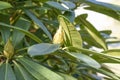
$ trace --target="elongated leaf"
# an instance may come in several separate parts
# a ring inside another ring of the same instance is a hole
[[[120,20],[119,15],[120,15],[119,12],[120,12],[119,8],[120,8],[120,6],[117,5],[109,4],[109,3],[103,3],[103,2],[99,2],[94,0],[93,2],[92,0],[87,0],[85,3],[87,3],[88,5],[91,5],[89,7],[86,7],[85,9],[92,10],[92,11],[95,11],[109,16],[115,19]],[[118,12],[119,11],[119,12]]]
[[[54,44],[44,43],[40,43],[42,44],[37,44],[30,47],[29,46],[28,53],[29,54],[32,56],[37,56],[42,55],[49,54],[59,49],[60,45],[58,44]]]
[[[2,37],[2,39],[4,43],[5,45],[6,43],[9,38],[11,33],[10,34],[10,29],[3,27],[1,27],[0,30]],[[0,14],[0,20],[1,22],[9,24],[11,22],[8,21],[10,17],[9,15],[4,14]]]
[[[85,15],[80,15],[79,18],[78,16],[76,20],[80,22],[84,25],[84,29],[89,33],[94,40],[95,41],[105,50],[107,50],[107,43],[106,45],[105,41],[98,31],[96,30],[94,26],[87,21],[84,16],[87,14],[83,14]]]
[[[11,8],[12,7],[11,4],[10,4],[6,2],[0,1],[0,10],[7,9],[7,8]]]
[[[25,34],[19,31],[14,29],[13,32],[12,39],[13,43],[12,41],[14,47],[16,47],[16,45],[18,45],[25,35]],[[30,22],[22,18],[21,18],[16,22],[15,26],[25,30],[27,31],[30,27]]]
[[[25,10],[25,13],[38,25],[47,35],[50,39],[51,41],[52,39],[52,37],[50,33],[42,22],[30,11],[29,10]]]
[[[26,69],[29,73],[33,75],[36,79],[41,80],[54,80],[52,79],[57,80],[65,80],[63,78],[54,72],[48,69],[41,65],[27,59],[23,58],[19,58],[18,60]]]
[[[5,63],[1,65],[0,68],[0,77],[1,75],[0,80],[16,80],[16,78],[12,69],[9,63]]]
[[[69,19],[71,23],[73,23],[75,19],[75,12],[71,11],[66,11],[64,14],[65,17]]]
[[[3,23],[0,22],[0,26],[1,25],[0,27],[4,26],[4,27],[9,28],[15,29],[25,34],[29,37],[35,41],[39,43],[42,42],[38,37],[31,33],[23,29],[13,26]]]
[[[64,80],[77,80],[77,79],[73,77],[66,74],[61,73],[57,73],[60,74],[63,78],[64,76]]]
[[[60,25],[63,29],[64,33],[65,33],[64,38],[66,46],[73,46],[79,48],[83,47],[82,46],[82,41],[81,37],[79,33],[76,29],[72,23],[70,23],[70,21],[63,16],[59,16],[58,19],[60,23]]]
[[[120,58],[120,49],[111,49],[113,50],[104,51],[102,52],[112,56],[119,58]]]
[[[51,6],[60,10],[67,11],[69,10],[67,9],[60,4],[60,3],[52,1],[47,1],[46,3]]]
[[[97,68],[100,68],[101,66],[101,65],[89,56],[85,55],[81,53],[70,52],[70,54],[68,51],[68,54],[76,58],[76,59],[80,59],[78,60],[82,61],[90,66]]]
[[[15,62],[14,61],[15,65],[14,67],[15,73],[17,80],[36,80],[36,79],[32,77],[34,76],[30,75],[30,73],[28,73],[27,69],[26,71],[24,67]]]
[[[62,3],[66,5],[69,9],[74,9],[76,6],[73,2],[69,1],[62,1]]]
[[[111,63],[115,62],[116,63],[120,63],[120,59],[116,57],[102,53],[101,51],[101,53],[93,51],[86,49],[83,48],[79,49],[81,48],[69,47],[69,49],[73,51],[77,50],[85,54],[90,55],[91,53],[92,56],[90,57],[92,57],[96,60],[100,62],[104,62],[104,63],[106,62],[109,63],[107,62]]]

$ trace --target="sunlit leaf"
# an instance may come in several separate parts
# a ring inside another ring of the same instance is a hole
[[[84,25],[84,29],[89,33],[94,40],[95,41],[105,50],[107,50],[107,44],[106,44],[104,39],[103,38],[100,34],[92,24],[86,20],[85,16],[86,14],[82,15],[81,15],[76,18],[76,21],[78,21]]]
[[[66,5],[69,9],[73,9],[77,6],[75,4],[69,1],[62,1],[62,3]]]
[[[11,8],[12,6],[12,5],[6,2],[0,1],[0,10],[7,9],[7,8]]]
[[[48,54],[52,53],[57,50],[59,49],[60,45],[58,44],[54,44],[44,43],[40,43],[42,44],[37,44],[30,47],[29,46],[28,53],[29,54],[32,56],[36,56]]]
[[[60,25],[63,29],[64,33],[64,37],[65,45],[68,46],[75,46],[73,47],[81,48],[82,46],[82,41],[81,37],[79,33],[76,29],[72,23],[70,23],[70,21],[63,16],[59,16],[58,19],[60,23]]]

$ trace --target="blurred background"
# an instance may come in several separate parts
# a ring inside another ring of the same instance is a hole
[[[112,30],[112,32],[111,36],[113,37],[117,37],[117,40],[120,40],[120,21],[118,21],[108,16],[95,12],[83,9],[84,8],[79,7],[75,10],[76,16],[77,16],[81,14],[86,13],[88,14],[88,16],[87,20],[93,24],[96,28],[98,30]],[[120,5],[120,0],[95,0],[98,1],[108,3],[115,4],[116,5]],[[115,48],[120,48],[120,43],[116,43],[118,44],[111,44],[109,45],[109,49],[113,49],[113,48],[117,49]]]

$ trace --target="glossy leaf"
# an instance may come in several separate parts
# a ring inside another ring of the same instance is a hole
[[[86,20],[84,16],[87,14],[83,14],[85,15],[81,15],[75,20],[81,22],[84,26],[84,28],[91,36],[94,40],[95,41],[105,50],[107,50],[107,43],[106,45],[105,41],[98,31],[97,31],[93,25]]]
[[[13,26],[3,23],[0,22],[1,27],[0,25],[1,28],[3,26],[7,28],[15,29],[25,34],[29,37],[35,41],[39,43],[42,42],[38,37],[31,33],[23,29]]]
[[[14,60],[14,65],[15,63],[14,67],[15,73],[17,80],[36,80],[25,68],[16,62]]]
[[[73,23],[75,19],[75,12],[71,11],[66,11],[64,14],[65,17],[69,19],[71,23]]]
[[[73,9],[77,6],[75,4],[69,1],[62,1],[62,3],[66,5],[69,9]]]
[[[70,54],[68,51],[68,54],[76,58],[77,59],[78,59],[83,62],[89,65],[90,66],[97,68],[100,68],[101,66],[98,62],[91,58],[91,57],[81,53],[70,52]]]
[[[0,76],[1,76],[0,80],[17,80],[11,66],[9,63],[5,63],[1,65],[0,68]]]
[[[37,79],[40,80],[54,80],[52,79],[57,80],[64,80],[62,77],[49,69],[48,69],[45,67],[41,65],[29,60],[30,59],[20,58],[17,60],[25,67],[27,71]]]
[[[67,9],[60,4],[60,3],[52,1],[47,1],[46,3],[51,6],[60,10],[67,11],[69,10]]]
[[[12,6],[12,5],[6,2],[2,1],[0,1],[0,10],[7,9],[7,8],[11,8]]]
[[[30,11],[29,10],[25,10],[25,13],[38,25],[47,35],[50,39],[51,41],[52,39],[52,37],[50,33],[42,22]]]
[[[32,56],[36,56],[49,54],[54,52],[59,49],[60,45],[58,44],[54,44],[44,43],[40,43],[42,44],[37,44],[30,47],[29,46],[28,53],[29,54]]]
[[[15,47],[19,44],[22,39],[23,41],[23,39],[25,35],[25,34],[19,31],[14,29],[13,31],[12,40],[14,42],[12,42],[14,46]],[[21,18],[16,22],[15,26],[25,30],[27,31],[30,27],[30,25],[31,23],[25,19],[23,18]]]
[[[70,21],[63,16],[59,16],[58,19],[60,23],[60,25],[63,29],[64,33],[64,37],[65,45],[68,46],[73,46],[79,48],[83,47],[82,46],[82,41],[81,36],[72,23],[70,23]]]

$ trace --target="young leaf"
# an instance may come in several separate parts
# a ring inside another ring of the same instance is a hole
[[[84,26],[83,26],[85,30],[89,33],[94,40],[95,41],[105,50],[109,49],[107,48],[107,44],[106,44],[104,39],[103,38],[100,34],[91,23],[88,22],[84,16],[87,14],[83,14],[85,15],[81,15],[76,18],[76,22],[77,21],[81,22]]]
[[[29,73],[28,73],[27,69],[26,71],[24,67],[20,65],[16,62],[14,60],[14,65],[15,63],[14,68],[14,69],[17,80],[37,80]]]
[[[14,54],[14,48],[10,39],[8,39],[8,40],[4,47],[4,55],[7,57],[5,58],[11,59],[11,58]]]
[[[83,62],[90,66],[97,68],[100,68],[101,66],[98,62],[91,58],[91,57],[81,53],[69,52],[67,52],[67,53],[77,59],[78,59]]]
[[[25,13],[38,25],[47,35],[50,39],[51,41],[52,39],[52,37],[50,33],[44,25],[32,12],[28,10],[25,10]]]
[[[40,43],[42,44],[37,44],[30,47],[29,46],[28,53],[29,54],[32,56],[37,56],[42,55],[49,54],[59,49],[60,45],[58,44],[54,44],[44,43]]]
[[[0,68],[0,77],[1,75],[0,80],[16,80],[16,78],[11,66],[9,63],[5,63],[1,65]]]
[[[25,35],[25,34],[19,31],[14,29],[13,31],[12,40],[13,46],[16,47],[18,45]],[[21,18],[16,22],[15,26],[25,30],[27,31],[30,27],[30,25],[31,23],[25,19],[23,18]]]
[[[12,5],[6,2],[0,1],[0,10],[7,9],[7,8],[11,8],[12,6]]]
[[[15,29],[23,33],[35,41],[39,43],[42,42],[38,37],[31,33],[23,29],[13,26],[0,22],[1,27],[0,25],[1,28],[3,26],[7,28]]]
[[[64,37],[65,45],[68,46],[75,46],[73,47],[81,48],[82,46],[82,41],[81,37],[79,33],[76,29],[72,23],[70,23],[70,21],[63,16],[61,14],[58,18],[59,22],[60,22],[60,26],[63,28],[64,32]]]
[[[18,61],[25,67],[27,71],[37,79],[40,80],[64,80],[64,78],[63,78],[59,75],[52,71],[43,66],[32,61],[28,59],[23,58],[19,58]]]

